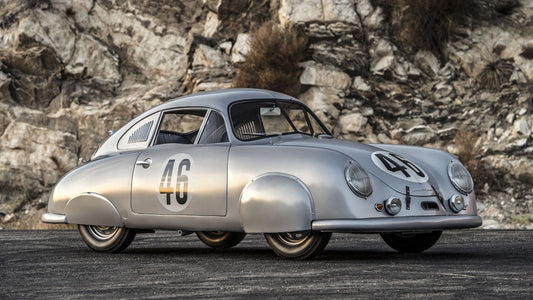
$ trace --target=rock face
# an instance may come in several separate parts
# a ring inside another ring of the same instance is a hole
[[[308,104],[339,138],[362,142],[411,144],[442,149],[458,155],[467,148],[475,153],[475,161],[487,176],[476,180],[480,213],[490,228],[527,228],[533,219],[533,58],[526,53],[533,51],[533,7],[529,1],[518,1],[518,6],[502,14],[495,0],[479,0],[478,17],[469,20],[446,45],[440,55],[425,50],[411,53],[402,48],[388,29],[392,26],[381,1],[361,0],[207,0],[185,1],[52,0],[42,1],[0,0],[0,222],[3,227],[36,227],[25,220],[37,217],[45,206],[49,191],[61,176],[77,165],[78,158],[88,158],[106,137],[108,129],[117,129],[139,113],[164,101],[187,93],[231,87],[231,82],[239,63],[246,59],[253,28],[265,21],[272,20],[283,25],[297,24],[305,29],[309,42],[300,80],[303,89],[299,98]],[[498,85],[489,89],[480,74],[504,66]],[[475,134],[470,143],[461,144],[453,138],[462,127]]]

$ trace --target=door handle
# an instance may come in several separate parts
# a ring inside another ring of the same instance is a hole
[[[151,164],[152,160],[149,158],[146,159],[142,161],[136,161],[136,165],[139,165],[143,167],[144,168],[148,168]]]

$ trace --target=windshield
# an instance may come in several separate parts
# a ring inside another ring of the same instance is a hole
[[[317,136],[329,133],[322,124],[308,108],[298,103],[273,100],[267,101],[251,101],[236,103],[230,107],[230,112],[233,130],[236,137],[241,140],[252,140],[266,137],[300,133],[313,136]]]

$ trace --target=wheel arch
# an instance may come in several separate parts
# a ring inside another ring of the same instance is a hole
[[[239,212],[240,210],[241,225],[245,232],[250,233],[263,233],[286,232],[309,230],[311,229],[311,223],[314,218],[315,213],[313,200],[310,191],[304,183],[298,178],[292,175],[284,173],[264,173],[251,180],[244,188],[241,193]]]
[[[107,198],[102,195],[94,193],[83,193],[74,197],[67,202],[65,211],[67,222],[72,224],[95,225],[99,225],[123,227],[124,223],[117,209]]]

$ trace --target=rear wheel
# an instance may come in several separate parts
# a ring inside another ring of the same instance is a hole
[[[247,233],[232,232],[216,231],[205,231],[203,232],[196,232],[196,234],[201,241],[205,244],[211,247],[216,248],[229,248],[234,246],[238,244],[243,240]]]
[[[432,231],[434,232],[426,233],[381,233],[381,236],[386,243],[392,248],[400,252],[405,253],[418,253],[426,250],[432,247],[439,239],[443,231]]]
[[[134,230],[128,228],[107,226],[89,225],[79,225],[78,228],[83,241],[93,250],[99,252],[119,252],[125,249],[130,245],[134,238],[136,233]]]
[[[299,231],[301,232],[279,233],[265,233],[265,237],[272,250],[278,255],[284,258],[296,259],[300,260],[312,258],[322,252],[328,243],[331,237],[331,233],[312,231]]]

